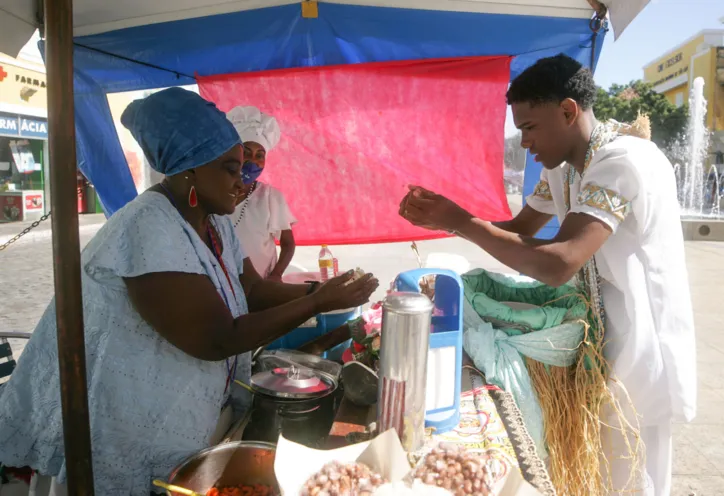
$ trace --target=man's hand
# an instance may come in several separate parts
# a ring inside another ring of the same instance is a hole
[[[418,186],[409,186],[410,191],[403,199],[400,205],[399,214],[413,225],[427,229],[451,232],[456,232],[474,216],[455,203],[448,199]]]

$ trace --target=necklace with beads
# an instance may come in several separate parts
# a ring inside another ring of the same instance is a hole
[[[258,182],[254,182],[249,192],[246,196],[244,200],[242,201],[241,206],[238,217],[234,224],[234,227],[238,227],[239,224],[243,218],[251,196],[256,189]]]
[[[584,164],[583,171],[585,172],[589,165],[595,152],[602,146],[604,138],[604,125],[599,123],[594,129],[591,136],[584,160]],[[571,206],[571,198],[570,189],[575,181],[576,169],[570,164],[568,164],[568,168],[564,182],[564,198],[567,214],[570,210]]]
[[[584,264],[579,273],[579,282],[588,296],[591,307],[596,336],[600,342],[604,339],[605,313],[601,289],[601,279],[594,256]],[[613,140],[616,136],[615,130],[609,129],[606,125],[599,123],[593,130],[585,157],[583,171],[587,169],[595,153],[603,146]],[[564,198],[567,214],[570,210],[572,202],[571,197],[571,187],[575,181],[576,171],[572,165],[568,163],[568,170],[564,180]]]

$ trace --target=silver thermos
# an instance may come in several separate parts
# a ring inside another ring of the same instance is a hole
[[[378,432],[384,432],[391,428],[395,428],[400,438],[403,448],[408,452],[415,452],[423,447],[425,440],[425,398],[430,327],[433,305],[428,297],[419,293],[389,293],[383,304],[381,340],[377,416]]]

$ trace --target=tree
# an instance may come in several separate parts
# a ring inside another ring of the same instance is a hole
[[[652,140],[664,151],[669,150],[683,134],[686,128],[688,117],[688,110],[687,106],[677,107],[669,102],[664,95],[655,92],[652,85],[639,81],[632,82],[627,85],[612,85],[608,91],[598,87],[597,99],[593,109],[599,120],[615,119],[620,122],[633,122],[640,113],[648,115],[651,122]]]

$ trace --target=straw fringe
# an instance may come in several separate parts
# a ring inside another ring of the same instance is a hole
[[[651,124],[649,116],[640,112],[637,117],[632,123],[615,123],[615,128],[616,132],[622,135],[627,135],[636,137],[647,140],[651,140]]]
[[[602,428],[610,428],[623,434],[627,452],[623,458],[629,461],[631,468],[626,489],[640,479],[643,451],[640,439],[637,414],[635,424],[631,424],[623,412],[620,401],[625,401],[630,409],[635,410],[624,390],[625,398],[617,399],[609,387],[608,364],[603,354],[603,335],[592,341],[591,334],[600,334],[589,323],[582,321],[585,330],[577,363],[569,367],[547,366],[540,362],[526,358],[527,367],[543,413],[546,441],[550,457],[549,466],[552,481],[559,495],[581,495],[602,496],[611,492],[635,492],[613,487],[610,472],[610,462],[605,453],[602,438]],[[614,412],[615,425],[607,426],[600,420],[603,407],[609,408]],[[590,309],[590,304],[581,294],[563,296],[547,304],[551,304],[560,299],[575,296],[584,300]],[[600,319],[595,328],[602,329]]]

